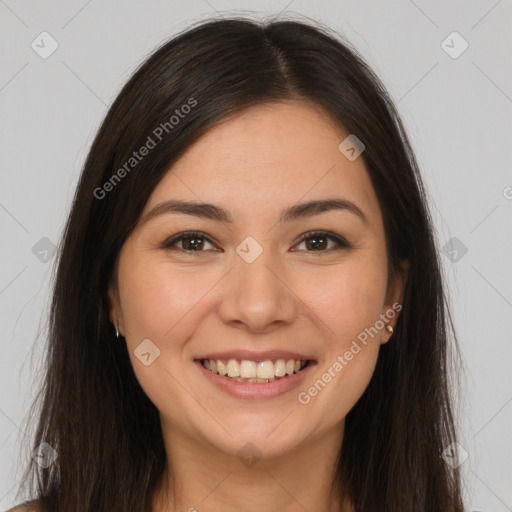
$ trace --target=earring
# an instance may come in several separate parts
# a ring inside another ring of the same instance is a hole
[[[119,338],[120,333],[119,333],[117,325],[117,322],[114,322],[114,323],[116,338]]]
[[[387,342],[391,337],[394,331],[393,327],[391,325],[387,325],[386,328],[386,329],[388,332],[388,333],[385,338]]]

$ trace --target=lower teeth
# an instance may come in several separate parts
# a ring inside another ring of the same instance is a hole
[[[275,381],[276,380],[283,378],[284,377],[277,377],[269,379],[253,378],[229,377],[226,375],[223,377],[226,377],[232,380],[234,380],[238,382],[249,383],[270,383]]]

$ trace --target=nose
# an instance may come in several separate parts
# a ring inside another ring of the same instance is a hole
[[[293,283],[287,282],[287,276],[281,265],[272,258],[268,251],[264,251],[252,264],[245,261],[237,255],[235,258],[234,267],[228,276],[218,313],[223,322],[233,327],[239,327],[257,333],[269,332],[292,323],[299,313],[298,300],[293,291]]]

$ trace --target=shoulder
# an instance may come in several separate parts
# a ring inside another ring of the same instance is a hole
[[[38,500],[34,500],[32,501],[28,501],[16,506],[15,507],[8,510],[7,512],[41,512],[42,510]]]

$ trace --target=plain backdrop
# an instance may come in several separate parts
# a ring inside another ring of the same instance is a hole
[[[54,255],[78,176],[93,137],[110,103],[137,66],[162,42],[197,21],[207,18],[239,14],[260,18],[280,13],[280,17],[307,16],[331,27],[352,41],[386,85],[397,105],[413,145],[427,185],[463,359],[466,383],[460,406],[461,444],[468,455],[462,466],[467,482],[465,498],[469,510],[501,512],[512,511],[512,441],[511,312],[512,306],[511,229],[512,211],[511,138],[512,129],[511,0],[473,1],[262,1],[197,0],[189,1],[52,1],[48,2],[0,0],[1,187],[0,192],[1,255],[0,278],[1,343],[0,376],[0,510],[14,506],[21,470],[17,460],[26,461],[32,454],[23,452],[29,432],[23,422],[37,391],[37,373],[41,366],[42,342],[36,333],[47,309]],[[57,49],[45,59],[40,55],[57,44]]]

